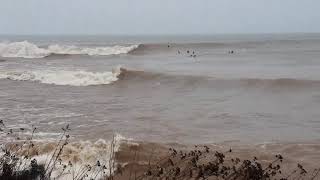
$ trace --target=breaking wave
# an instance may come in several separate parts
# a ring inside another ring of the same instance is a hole
[[[138,48],[140,46],[138,45],[122,46],[118,45],[114,46],[98,47],[81,47],[69,45],[51,45],[45,48],[39,47],[32,43],[25,41],[21,41],[23,42],[0,43],[0,57],[25,58],[42,58],[47,57],[54,54],[63,55],[79,55],[100,56],[115,55],[122,54],[126,54]]]
[[[118,77],[121,73],[121,67],[117,67],[112,70],[113,71],[101,72],[75,71],[59,70],[55,71],[51,70],[27,71],[17,72],[0,72],[0,79],[6,79],[20,81],[32,81],[47,84],[62,85],[79,86],[100,85],[104,85],[112,83],[118,80]]]
[[[253,87],[266,88],[279,87],[283,88],[310,87],[320,87],[320,81],[318,80],[287,78],[276,78],[272,79],[256,78],[228,78],[218,77],[202,76],[184,75],[156,72],[140,71],[136,70],[126,69],[120,66],[118,66],[111,71],[99,72],[93,72],[81,70],[48,70],[4,71],[0,71],[0,79],[6,79],[18,81],[31,81],[46,84],[78,86],[105,85],[120,81],[123,83],[145,83],[150,81],[160,83],[172,83],[176,85],[182,84],[184,86],[192,86],[196,84],[209,85],[213,85],[217,86],[221,85],[232,84],[240,86]]]

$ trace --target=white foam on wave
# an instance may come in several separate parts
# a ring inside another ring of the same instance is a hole
[[[46,48],[41,48],[34,44],[27,41],[21,41],[23,42],[0,43],[0,56],[4,57],[37,58],[43,58],[48,56],[52,54],[75,55],[81,55],[100,56],[115,55],[122,54],[126,54],[130,52],[139,47],[139,45],[122,46],[118,45],[114,46],[98,47],[82,47],[66,45],[51,45]]]
[[[51,54],[50,53],[48,50],[41,48],[40,48],[34,44],[24,41],[22,42],[4,43],[0,43],[0,56],[5,57],[14,57],[33,58],[42,58],[47,56]]]
[[[126,46],[118,46],[120,45],[109,47],[95,47],[93,48],[72,46],[52,45],[48,47],[49,51],[53,53],[54,54],[58,54],[77,55],[81,55],[100,56],[113,55],[124,54],[128,53],[132,51],[137,48],[138,48],[138,45]]]
[[[0,72],[0,79],[7,79],[19,81],[33,81],[42,83],[47,84],[61,85],[80,86],[101,85],[105,85],[109,84],[118,80],[118,77],[121,73],[121,67],[117,67],[111,71],[103,72],[91,72],[85,71],[79,70],[81,71],[61,70],[46,70],[26,71]]]

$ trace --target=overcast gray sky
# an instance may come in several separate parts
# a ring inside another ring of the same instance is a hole
[[[0,5],[0,34],[130,34],[204,34],[227,33],[273,33],[296,32],[320,32],[320,0],[1,0]]]

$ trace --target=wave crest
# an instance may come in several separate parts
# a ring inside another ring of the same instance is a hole
[[[140,46],[138,45],[122,46],[118,45],[114,46],[98,47],[82,47],[67,45],[51,45],[46,48],[41,48],[34,44],[26,41],[21,42],[5,43],[0,43],[0,56],[4,57],[37,58],[43,58],[49,56],[53,54],[66,55],[79,55],[100,56],[115,55],[122,54],[126,54],[138,48]]]
[[[113,55],[124,54],[128,53],[132,51],[137,48],[138,48],[138,45],[124,46],[119,46],[119,45],[107,47],[103,47],[87,48],[88,47],[83,48],[75,46],[66,46],[56,45],[52,45],[48,47],[49,51],[53,54],[75,55],[81,55],[100,56]]]
[[[0,79],[7,79],[19,81],[33,81],[42,83],[47,84],[62,85],[79,86],[102,85],[110,84],[118,80],[118,77],[121,73],[122,67],[118,67],[111,70],[113,71],[101,72],[76,71],[70,71],[62,70],[52,71],[48,70],[40,71],[34,71],[12,72],[0,72]]]

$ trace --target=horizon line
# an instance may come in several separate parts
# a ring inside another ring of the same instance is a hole
[[[145,34],[139,33],[135,34],[115,33],[68,33],[47,33],[27,34],[16,34],[4,33],[0,33],[0,36],[130,36],[180,36],[205,36],[226,35],[293,35],[314,34],[320,34],[320,32],[265,32],[259,33],[261,32],[253,33],[230,33],[226,32],[228,33],[171,33],[159,33]]]

